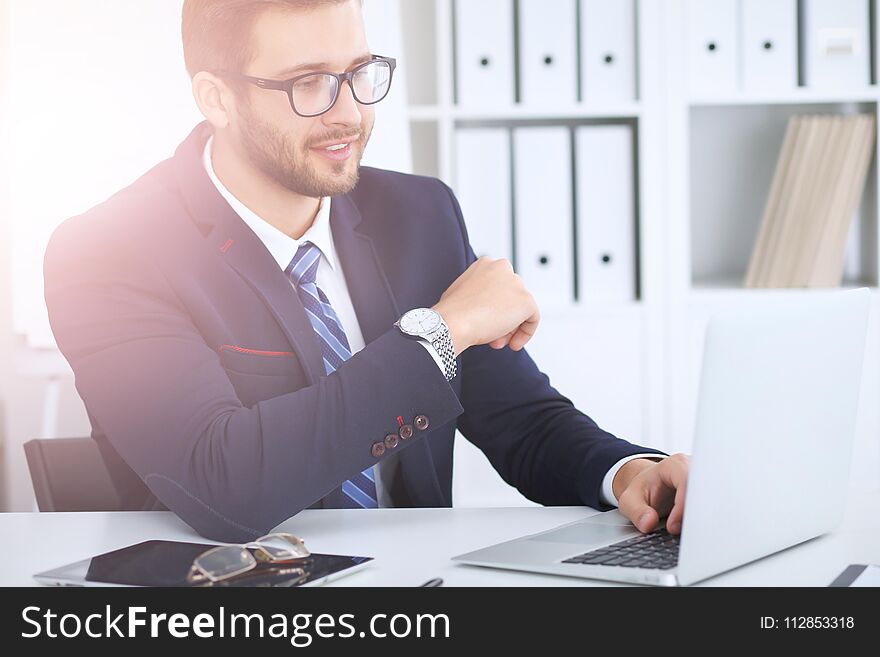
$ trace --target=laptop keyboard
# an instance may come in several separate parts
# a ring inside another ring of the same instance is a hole
[[[667,570],[676,566],[678,561],[679,547],[679,536],[670,534],[664,529],[653,533],[638,536],[564,560],[563,563],[574,563],[588,565],[619,566],[626,567]]]

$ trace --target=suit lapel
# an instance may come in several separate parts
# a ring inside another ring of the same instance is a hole
[[[219,255],[244,278],[272,313],[299,358],[310,381],[314,383],[325,374],[320,347],[304,309],[289,280],[258,238],[226,202],[213,185],[202,164],[202,153],[210,131],[210,125],[203,121],[178,148],[173,159],[176,174],[184,201],[193,220]]]
[[[340,260],[353,306],[366,344],[371,342],[389,330],[401,313],[388,281],[382,268],[370,237],[361,230],[361,214],[348,194],[332,198],[330,220],[334,243]]]

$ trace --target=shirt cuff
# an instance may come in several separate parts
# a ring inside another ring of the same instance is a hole
[[[652,453],[647,453],[643,454],[637,454],[626,457],[614,464],[607,472],[603,480],[600,496],[601,501],[606,504],[614,506],[618,506],[618,500],[614,495],[612,486],[614,478],[623,465],[632,460],[640,458],[647,458],[658,461],[667,457]]]
[[[416,341],[423,346],[431,355],[441,372],[445,378],[446,372],[445,367],[441,358],[437,351],[434,348],[428,341],[420,338]]]

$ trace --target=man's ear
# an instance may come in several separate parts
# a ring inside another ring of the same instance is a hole
[[[192,79],[192,92],[196,103],[204,117],[216,129],[226,128],[232,119],[231,115],[235,110],[235,95],[220,77],[205,71],[199,71]]]

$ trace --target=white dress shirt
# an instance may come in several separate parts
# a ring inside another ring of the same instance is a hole
[[[276,228],[261,218],[231,193],[218,178],[213,168],[211,153],[213,135],[206,143],[203,155],[204,167],[211,181],[230,206],[261,241],[283,271],[287,268],[301,244],[308,241],[320,249],[321,255],[316,275],[316,284],[326,295],[339,318],[353,354],[362,349],[365,345],[362,333],[351,299],[344,273],[338,258],[330,226],[331,197],[321,198],[319,209],[311,225],[299,239],[295,239]],[[397,455],[392,453],[374,467],[375,480],[379,507],[393,507],[389,492],[391,482],[398,465]],[[617,502],[612,490],[613,478],[625,463],[635,458],[645,457],[658,458],[657,454],[640,454],[627,457],[616,463],[606,474],[603,480],[601,496],[603,502],[616,506]],[[441,357],[426,341],[420,342],[433,358],[441,372],[445,372]]]

